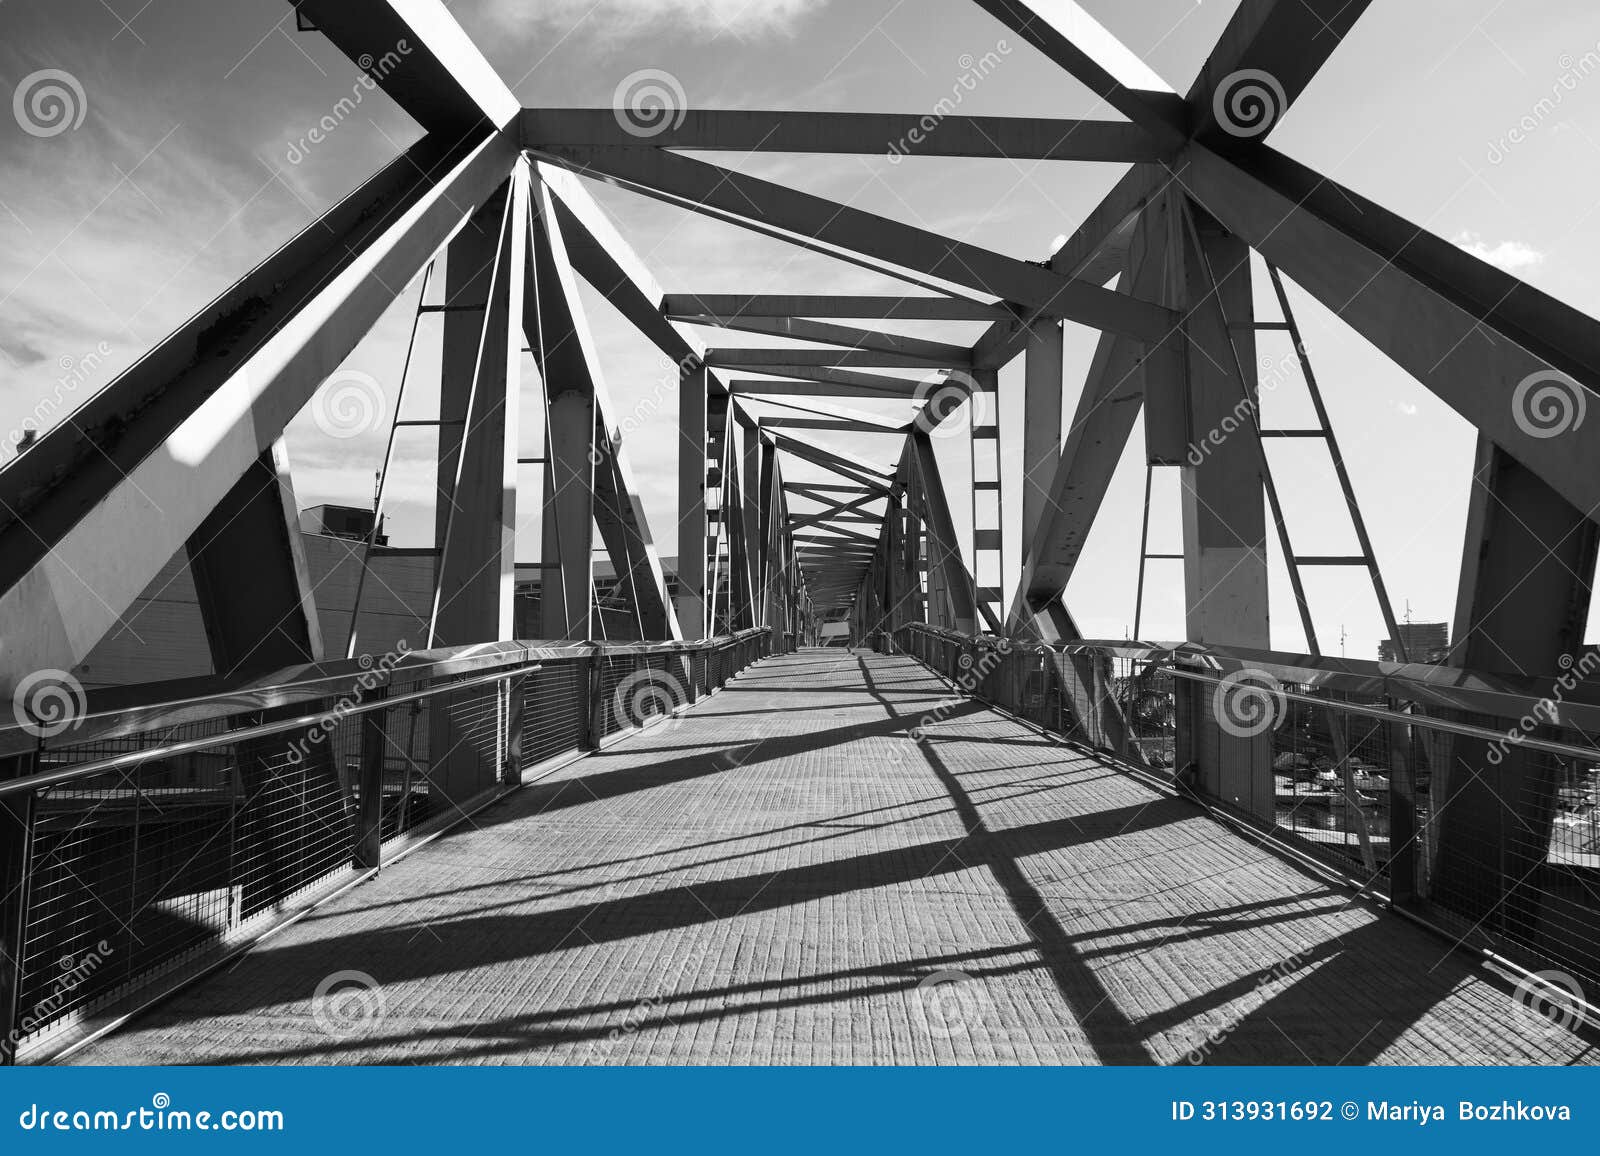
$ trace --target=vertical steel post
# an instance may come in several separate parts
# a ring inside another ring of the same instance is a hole
[[[389,708],[378,708],[361,714],[358,792],[358,815],[353,864],[359,869],[375,869],[381,866],[383,776],[387,744],[386,721]],[[363,693],[363,703],[385,699],[388,694],[388,686],[377,686]]]
[[[23,953],[31,895],[34,828],[35,795],[32,791],[0,797],[0,1065],[13,1065],[22,1012]],[[20,778],[35,771],[36,755],[30,751],[0,763],[4,770],[0,778]]]
[[[505,710],[506,728],[505,759],[502,769],[502,784],[508,786],[520,786],[523,766],[525,705],[527,676],[526,672],[510,676],[505,682]]]

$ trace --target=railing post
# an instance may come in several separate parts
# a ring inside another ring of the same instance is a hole
[[[603,707],[600,693],[603,682],[600,657],[597,649],[591,648],[590,652],[580,660],[580,675],[578,680],[582,689],[577,703],[580,714],[580,749],[590,751],[598,749],[603,733],[603,728],[598,721]]]
[[[699,697],[697,682],[694,675],[694,664],[695,648],[684,650],[679,657],[680,670],[685,692],[685,701],[690,704],[697,702]]]
[[[1391,720],[1385,727],[1389,750],[1389,889],[1391,905],[1401,907],[1410,905],[1418,895],[1416,841],[1418,834],[1415,809],[1415,779],[1407,726]]]
[[[386,722],[388,707],[363,712],[360,724],[360,743],[357,828],[352,865],[359,869],[378,869],[381,865],[383,779],[387,742]],[[372,687],[363,694],[363,702],[382,700],[388,696],[388,685]]]
[[[0,798],[0,1065],[14,1065],[22,1011],[23,953],[31,896],[35,806],[36,792],[28,791]],[[6,772],[0,778],[20,778],[36,770],[36,754],[29,752],[0,763]]]
[[[505,716],[506,720],[505,760],[502,770],[501,781],[504,786],[520,786],[523,761],[523,735],[525,712],[525,698],[527,674],[526,672],[510,676],[505,682],[506,706]]]

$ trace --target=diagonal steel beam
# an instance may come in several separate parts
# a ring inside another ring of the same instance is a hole
[[[521,113],[520,103],[440,0],[290,0],[291,4],[352,61],[360,67],[426,131],[458,139],[508,127]]]
[[[1368,7],[1372,0],[1242,0],[1186,95],[1192,136],[1208,140],[1219,132],[1236,136],[1243,129],[1251,140],[1265,137],[1304,90]],[[1219,125],[1219,107],[1227,118]]]
[[[1188,178],[1197,201],[1319,301],[1590,518],[1600,507],[1600,422],[1570,420],[1600,405],[1600,323],[1263,145],[1245,157],[1225,157],[1196,144],[1188,152]],[[1522,383],[1542,381],[1564,395],[1570,423],[1555,436],[1537,422]]]
[[[1005,320],[1016,315],[1005,303],[990,304],[958,297],[906,296],[725,294],[667,293],[662,309],[671,317],[809,318],[820,317],[889,320]]]
[[[1183,143],[1188,121],[1186,105],[1164,81],[1073,0],[976,0],[978,5],[1061,67],[1112,107],[1149,132],[1160,144],[1170,147]]]
[[[8,642],[0,659],[0,685],[35,669],[75,666],[110,628],[239,478],[251,467],[451,234],[507,178],[517,153],[513,139],[498,133],[463,149],[436,137],[426,137],[230,288],[0,473],[0,634]]]

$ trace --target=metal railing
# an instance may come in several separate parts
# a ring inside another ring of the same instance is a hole
[[[1591,995],[1600,991],[1600,742],[1600,706],[1568,700],[1581,680],[1574,675],[1542,684],[1434,666],[1374,663],[1228,648],[1090,642],[1037,646],[913,625],[896,632],[894,644],[970,694],[1073,741],[1167,778],[1231,815],[1263,829],[1475,948],[1495,952],[1531,970],[1555,970],[1577,978]]]
[[[317,900],[379,868],[392,853],[470,813],[516,784],[527,770],[586,750],[723,687],[732,676],[774,651],[772,631],[756,629],[699,643],[495,644],[312,665],[236,686],[216,679],[96,692],[69,728],[0,727],[0,1064],[52,1053],[81,1037],[89,1023],[136,1006],[195,976]]]

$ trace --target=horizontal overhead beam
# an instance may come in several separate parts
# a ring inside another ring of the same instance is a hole
[[[687,323],[843,347],[853,350],[905,355],[931,366],[970,367],[972,354],[968,347],[923,339],[885,331],[869,330],[800,318],[768,318],[736,316],[670,315],[673,319]]]
[[[763,405],[795,412],[808,416],[850,421],[888,432],[905,432],[909,424],[886,420],[848,407],[822,403],[806,405],[770,398],[756,400]]]
[[[764,429],[800,429],[837,432],[902,435],[910,429],[910,423],[891,425],[848,418],[816,417],[788,414],[764,416],[757,423]]]
[[[524,109],[523,138],[531,147],[574,146],[636,146],[642,142],[661,148],[740,152],[834,153],[839,154],[988,157],[997,159],[1132,162],[1159,159],[1161,148],[1152,136],[1136,124],[1114,121],[1009,117],[935,116],[919,113],[858,113],[821,111],[678,109],[649,122],[631,123],[629,109]]]
[[[869,400],[912,400],[918,396],[917,383],[907,383],[907,388],[876,386],[866,386],[840,382],[833,382],[744,379],[733,379],[729,387],[733,395],[751,401],[760,401],[783,396],[826,397],[845,397]]]
[[[562,148],[542,154],[590,176],[609,177],[638,191],[702,213],[710,209],[742,221],[750,221],[932,277],[1035,308],[1050,308],[1077,322],[1147,340],[1160,340],[1176,324],[1176,316],[1160,305],[1110,293],[1101,286],[1064,277],[1048,269],[790,188],[663,150],[643,148]]]
[[[891,489],[893,478],[878,467],[846,453],[831,450],[788,433],[774,433],[773,438],[776,447],[847,478],[885,493]]]
[[[970,364],[970,351],[959,349],[960,361],[953,357],[937,357],[881,351],[867,348],[837,349],[737,348],[715,347],[707,349],[704,360],[707,366],[732,369],[786,372],[796,367],[929,369],[942,367],[959,368]]]
[[[914,398],[925,396],[931,387],[930,383],[889,375],[870,373],[821,365],[788,365],[780,370],[774,367],[752,370],[829,386],[848,387],[842,391],[832,390],[784,389],[785,382],[776,376],[770,381],[751,378],[735,378],[730,388],[737,390],[742,386],[744,392],[792,393],[818,396],[849,396],[859,392],[863,395]]]
[[[886,320],[1007,320],[1016,316],[1004,303],[989,304],[957,297],[828,295],[683,294],[667,293],[663,309],[670,316],[737,317],[823,317]]]

